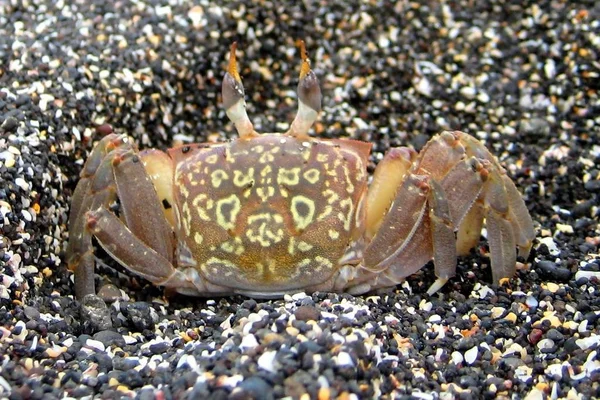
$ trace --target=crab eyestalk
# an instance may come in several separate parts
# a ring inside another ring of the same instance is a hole
[[[222,85],[222,97],[225,109],[229,119],[233,122],[240,137],[248,139],[258,135],[254,129],[253,125],[248,116],[246,111],[245,94],[243,85],[237,68],[235,52],[237,47],[237,42],[233,42],[230,48],[230,53],[228,69],[224,77]]]
[[[297,137],[307,137],[310,128],[316,120],[321,109],[321,92],[318,79],[315,73],[310,69],[310,62],[305,47],[304,41],[300,41],[300,47],[302,62],[299,81],[297,90],[299,102],[297,114],[289,129],[288,134]]]

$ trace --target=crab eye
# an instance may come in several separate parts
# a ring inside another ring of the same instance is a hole
[[[236,78],[230,72],[226,72],[222,85],[222,90],[223,104],[226,110],[228,110],[236,104],[239,100],[244,100],[245,94],[244,88],[240,80],[236,80]],[[237,78],[239,79],[239,74]]]
[[[235,54],[237,44],[235,41],[231,46],[228,70],[224,77],[222,85],[222,96],[225,109],[229,118],[234,124],[241,138],[250,138],[257,135],[249,118],[246,111],[245,97],[245,93],[241,78],[238,72]]]
[[[305,49],[304,41],[300,41],[300,47],[302,62],[299,81],[297,90],[299,102],[297,115],[291,125],[288,133],[293,136],[303,137],[308,136],[309,129],[316,120],[321,109],[321,102],[322,96],[317,76],[310,67],[310,62]]]

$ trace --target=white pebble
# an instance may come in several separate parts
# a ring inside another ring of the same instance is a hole
[[[309,296],[304,292],[299,292],[297,293],[296,293],[291,296],[293,300],[298,301],[303,299]]]
[[[257,347],[259,343],[258,342],[256,338],[253,334],[249,334],[243,337],[239,347],[243,351]]]
[[[468,86],[466,86],[460,89],[460,94],[466,98],[470,100],[475,98],[476,94],[477,94],[475,88]]]
[[[546,375],[555,378],[553,377],[558,377],[558,379],[562,378],[563,373],[562,372],[564,365],[565,364],[558,363],[557,364],[553,364],[548,366],[545,370]]]
[[[517,367],[515,371],[515,377],[519,380],[524,383],[526,383],[532,379],[532,372],[533,372],[532,368],[525,365],[520,365],[522,366]]]
[[[557,246],[552,237],[545,237],[539,239],[540,244],[544,244],[546,245],[548,250],[551,255],[556,256],[561,253]]]
[[[583,366],[584,367],[584,371],[582,372],[585,372],[587,376],[591,376],[593,372],[600,370],[600,361],[596,359],[597,357],[597,350],[593,350],[595,351],[591,351],[586,360],[586,361]]]
[[[63,88],[69,92],[72,92],[73,90],[73,86],[68,82],[62,82],[62,84]]]
[[[452,362],[457,365],[460,364],[464,361],[464,357],[463,356],[460,352],[456,351],[454,351],[451,355]]]
[[[204,11],[202,7],[198,5],[191,8],[188,13],[188,17],[192,21],[192,25],[196,28],[201,27],[205,25],[207,21],[204,15]]]
[[[349,366],[353,367],[354,363],[349,353],[345,352],[340,352],[337,357],[336,362],[337,366]]]
[[[546,338],[541,340],[537,343],[537,348],[540,350],[549,349],[555,346],[554,340]]]
[[[432,93],[432,88],[430,83],[428,79],[424,77],[422,77],[417,81],[415,86],[415,90],[419,93],[427,97],[430,97]]]
[[[585,271],[581,270],[576,272],[575,276],[575,280],[577,280],[581,278],[585,278],[589,279],[593,278],[600,279],[600,271]]]
[[[427,312],[431,311],[433,306],[432,302],[422,300],[419,305],[419,309],[420,309]]]
[[[97,340],[92,339],[88,339],[85,344],[88,347],[97,350],[101,352],[105,351],[105,345],[101,342]]]
[[[590,348],[595,345],[600,344],[600,335],[597,335],[593,334],[590,336],[585,338],[579,339],[576,340],[576,344],[583,350],[586,350]]]
[[[275,351],[267,351],[260,356],[257,361],[259,368],[261,368],[267,371],[274,373],[278,370],[275,364],[275,359],[277,352]]]
[[[125,343],[129,345],[137,343],[138,341],[135,337],[128,335],[123,335],[123,340],[124,338]]]
[[[20,150],[16,147],[13,146],[9,146],[7,150],[11,153],[15,155],[21,155],[21,154]]]
[[[26,210],[22,210],[21,213],[22,214],[25,221],[31,222],[32,220],[32,215]]]
[[[440,315],[434,314],[436,315],[431,315],[428,320],[429,322],[433,323],[437,323],[441,322],[442,319]]]
[[[490,100],[490,98],[488,94],[484,92],[480,92],[477,96],[477,99],[482,103],[488,103]]]
[[[29,191],[30,190],[29,185],[23,178],[19,177],[15,179],[15,184],[25,191]]]
[[[476,361],[478,354],[478,348],[479,347],[475,346],[465,352],[464,358],[466,363],[468,364],[472,364]]]
[[[588,324],[588,320],[582,320],[578,325],[577,330],[579,333],[583,333],[587,331],[588,330],[587,328]]]

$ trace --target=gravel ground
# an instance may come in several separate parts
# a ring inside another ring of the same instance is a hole
[[[137,397],[141,399],[404,398],[600,398],[599,276],[600,110],[599,98],[600,8],[596,2],[537,1],[527,5],[499,0],[484,2],[349,2],[332,5],[307,1],[291,8],[271,2],[233,2],[226,6],[207,0],[194,7],[183,1],[67,1],[3,0],[0,11],[0,398],[24,399]],[[533,252],[514,279],[502,286],[492,285],[486,241],[459,262],[457,276],[440,293],[429,298],[424,291],[435,278],[430,264],[394,290],[357,297],[327,293],[289,296],[277,301],[257,301],[240,297],[215,299],[165,298],[161,290],[106,267],[97,272],[110,313],[82,315],[74,295],[72,276],[61,261],[66,245],[69,203],[83,160],[108,123],[119,133],[130,133],[141,147],[167,148],[174,142],[221,140],[235,135],[219,103],[220,83],[231,41],[239,41],[238,57],[248,96],[249,113],[259,131],[284,130],[296,111],[295,88],[298,71],[297,38],[304,38],[324,91],[324,110],[315,129],[322,137],[346,136],[374,142],[371,170],[389,146],[410,145],[418,149],[434,134],[445,129],[461,129],[479,137],[496,154],[524,194],[538,233]]]

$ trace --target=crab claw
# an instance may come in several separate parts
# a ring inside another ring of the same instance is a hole
[[[243,85],[237,68],[235,52],[237,47],[237,42],[233,42],[230,49],[230,53],[228,69],[224,77],[222,85],[222,97],[225,109],[229,118],[234,124],[238,133],[242,139],[247,139],[258,135],[254,129],[253,125],[248,116],[246,111],[245,94]]]
[[[292,136],[299,137],[308,136],[309,129],[316,120],[321,109],[321,92],[317,76],[310,68],[310,61],[307,54],[304,41],[299,40],[302,62],[298,87],[298,94],[299,102],[297,115],[292,123],[288,132]]]

